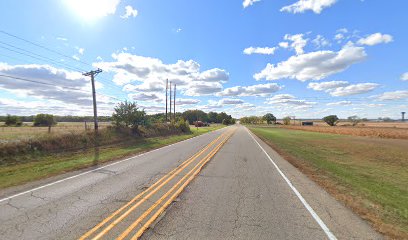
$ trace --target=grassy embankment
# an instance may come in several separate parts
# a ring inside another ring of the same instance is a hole
[[[310,132],[271,127],[250,127],[251,131],[264,140],[282,155],[286,159],[322,186],[338,199],[343,202],[365,219],[369,220],[379,232],[396,239],[408,239],[408,140],[385,139],[349,136],[323,133]]]
[[[197,129],[191,126],[191,134],[172,135],[164,137],[140,138],[130,141],[113,145],[101,146],[97,152],[92,148],[73,152],[69,151],[61,153],[38,154],[30,157],[29,161],[25,160],[24,161],[10,164],[4,163],[0,165],[0,189],[21,184],[59,174],[92,166],[110,161],[127,157],[158,148],[197,136],[224,127],[221,125],[210,126]]]

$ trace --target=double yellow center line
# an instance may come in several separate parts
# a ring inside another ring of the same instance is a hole
[[[195,177],[205,165],[221,148],[232,135],[235,130],[228,130],[210,143],[205,147],[185,161],[180,165],[168,173],[152,185],[147,189],[136,196],[79,238],[80,239],[99,239],[103,237],[116,226],[121,223],[141,205],[148,205],[148,209],[145,211],[122,232],[116,239],[119,240],[123,239],[133,232],[136,232],[131,239],[138,239],[144,232],[160,215]],[[189,166],[203,155],[205,156],[200,160],[178,181],[172,185],[171,180],[178,176]],[[171,188],[160,196],[158,191],[166,187]],[[151,198],[156,197],[159,195],[159,199],[153,202]],[[161,207],[156,212],[152,212],[159,206]],[[203,154],[210,149],[207,155]],[[217,143],[216,147],[210,148]],[[136,229],[140,224],[141,228]],[[145,221],[145,219],[150,216],[150,218]]]

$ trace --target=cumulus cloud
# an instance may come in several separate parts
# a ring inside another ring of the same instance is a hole
[[[366,83],[350,84],[349,82],[345,81],[330,81],[332,82],[310,83],[309,82],[308,88],[318,91],[324,91],[329,93],[330,95],[338,97],[343,96],[347,96],[360,94],[369,92],[373,90],[379,86],[379,84],[373,83]]]
[[[243,3],[243,7],[246,8],[252,5],[256,2],[258,2],[261,0],[244,0]]]
[[[293,105],[310,107],[318,103],[314,102],[311,102],[304,100],[297,99],[296,97],[290,94],[279,94],[267,99],[266,104],[279,105]]]
[[[72,88],[86,91],[90,81],[84,77],[81,73],[68,71],[52,67],[48,65],[38,65],[34,64],[28,65],[9,65],[4,63],[0,63],[0,70],[1,74],[20,78],[26,78],[45,83],[50,85],[45,85],[32,82],[28,82],[4,77],[0,77],[0,88],[22,95],[40,98],[59,100],[65,102],[75,102],[79,104],[91,103],[89,101],[90,94],[79,91],[70,90],[65,87]]]
[[[243,104],[244,102],[243,100],[239,99],[227,98],[223,98],[225,99],[221,99],[218,103],[221,105],[232,105]]]
[[[401,91],[385,92],[378,96],[377,97],[378,100],[394,100],[407,99],[408,97],[408,91],[404,90],[399,90]]]
[[[180,98],[176,99],[176,105],[192,105],[200,103],[200,100],[196,99],[195,99]]]
[[[345,106],[352,105],[352,102],[350,101],[341,101],[337,102],[334,102],[325,104],[328,106]]]
[[[195,82],[191,84],[190,84],[186,91],[184,91],[184,94],[188,96],[203,96],[212,95],[222,91],[223,87],[222,86],[219,82]]]
[[[402,74],[400,79],[403,81],[408,81],[408,72],[407,72],[403,74]]]
[[[120,17],[124,19],[126,19],[130,17],[136,17],[138,15],[138,11],[131,6],[129,5],[125,7],[125,14],[121,16]]]
[[[336,73],[342,72],[354,64],[362,61],[367,57],[363,47],[358,47],[348,44],[339,51],[337,52],[327,50],[325,51],[317,51],[290,57],[288,60],[281,62],[275,65],[268,63],[266,67],[260,72],[255,74],[254,77],[257,80],[265,79],[268,80],[276,80],[285,78],[296,79],[301,81],[314,80],[320,80]]]
[[[344,87],[349,85],[350,84],[346,81],[331,81],[327,82],[321,82],[317,83],[315,82],[309,83],[307,88],[314,89],[312,90],[319,91],[329,91],[335,89],[339,87]]]
[[[269,95],[282,89],[284,87],[274,83],[269,83],[267,84],[261,84],[249,86],[237,86],[229,88],[224,89],[223,91],[218,93],[217,96],[260,96],[264,97]]]
[[[129,98],[135,101],[150,101],[159,102],[163,102],[165,99],[164,95],[156,93],[152,93],[136,92],[137,93],[132,93],[128,95]]]
[[[344,87],[340,87],[335,89],[329,92],[333,96],[339,97],[342,96],[347,96],[361,94],[366,93],[372,91],[378,87],[379,85],[380,84],[372,83],[361,83],[359,84],[354,84]]]
[[[244,49],[243,53],[247,55],[256,54],[273,55],[276,50],[276,47],[271,47],[273,48],[267,47],[250,47],[245,49]]]
[[[391,35],[387,34],[378,33],[374,33],[364,38],[359,39],[357,43],[361,45],[367,45],[371,46],[383,43],[388,43],[393,41],[393,37]]]
[[[315,39],[312,40],[312,42],[317,48],[321,48],[326,47],[331,45],[329,41],[321,35],[317,35]]]
[[[190,96],[197,96],[213,94],[222,90],[222,84],[229,80],[229,74],[225,70],[216,68],[211,69],[201,72],[199,64],[192,60],[185,61],[179,60],[175,63],[169,64],[163,63],[160,59],[135,55],[128,53],[112,54],[114,61],[110,62],[100,62],[94,63],[94,66],[104,69],[105,71],[114,73],[113,81],[118,85],[124,86],[127,91],[136,91],[149,92],[162,91],[167,79],[174,84],[177,84],[177,89]]]
[[[296,54],[298,54],[299,55],[304,53],[304,48],[307,44],[308,40],[303,38],[304,34],[297,34],[293,35],[287,34],[284,36],[284,40],[286,40],[291,41],[290,48],[295,50]]]
[[[326,8],[332,6],[338,0],[299,0],[293,4],[286,6],[283,7],[279,10],[282,12],[284,11],[296,14],[297,13],[302,13],[306,11],[312,11],[317,14],[320,14],[324,8]]]

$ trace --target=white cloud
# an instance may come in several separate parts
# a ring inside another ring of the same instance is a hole
[[[300,0],[291,5],[285,6],[279,10],[282,11],[280,12],[284,11],[292,13],[302,13],[306,11],[310,10],[317,14],[320,14],[324,8],[326,8],[332,6],[338,0]]]
[[[274,83],[269,83],[267,84],[261,84],[249,86],[236,86],[229,88],[224,89],[223,91],[218,93],[217,96],[260,96],[264,97],[269,95],[282,89],[284,87]]]
[[[314,89],[312,90],[319,91],[327,91],[335,89],[335,88],[348,86],[350,84],[346,81],[331,81],[329,82],[321,82],[317,83],[315,82],[309,83],[307,88]]]
[[[243,7],[246,8],[252,5],[256,2],[258,2],[261,0],[244,0],[243,3]]]
[[[377,97],[378,100],[397,100],[404,99],[408,98],[408,91],[404,90],[399,90],[401,91],[385,92]]]
[[[131,91],[153,92],[162,91],[165,86],[166,79],[173,83],[177,84],[177,89],[190,96],[210,95],[222,90],[222,83],[228,81],[230,75],[225,70],[217,68],[210,69],[202,72],[200,70],[200,65],[196,62],[192,60],[184,61],[179,59],[176,63],[170,64],[165,64],[160,59],[135,55],[128,53],[112,54],[114,61],[110,62],[100,62],[94,63],[94,66],[104,69],[105,71],[114,73],[113,81],[118,85],[125,86],[126,90]]]
[[[77,55],[73,55],[72,58],[78,61],[80,60],[79,56]]]
[[[330,81],[332,82],[310,83],[309,82],[308,88],[318,91],[324,91],[329,93],[330,95],[338,97],[341,96],[347,96],[360,94],[369,92],[373,90],[379,86],[379,84],[373,83],[365,83],[351,84],[346,81]]]
[[[337,102],[334,102],[325,104],[328,106],[345,106],[352,105],[352,102],[350,101],[341,101]]]
[[[265,79],[268,80],[276,80],[285,78],[296,79],[302,81],[323,79],[336,73],[342,72],[354,64],[364,60],[367,57],[363,47],[358,47],[348,44],[339,51],[338,52],[328,51],[318,51],[299,55],[290,57],[288,60],[281,62],[275,65],[268,63],[266,67],[260,73],[256,73],[253,77],[257,80]]]
[[[408,81],[408,72],[407,72],[403,74],[402,74],[400,79],[403,81]]]
[[[14,93],[18,96],[23,97],[30,97],[44,100],[45,101],[51,100],[65,103],[91,106],[92,102],[90,87],[90,82],[88,78],[84,77],[81,73],[68,71],[47,65],[38,65],[34,64],[28,65],[9,65],[4,63],[0,63],[0,72],[5,75],[37,81],[47,84],[47,85],[30,82],[4,77],[0,77],[0,89]],[[103,86],[97,81],[97,88],[101,88]],[[98,97],[97,99],[101,102],[104,98]]]
[[[339,87],[330,91],[330,95],[338,97],[343,96],[347,96],[360,94],[369,92],[375,89],[379,86],[379,84],[373,83],[362,83],[358,84],[354,84],[344,87]]]
[[[308,39],[305,39],[303,38],[304,34],[297,34],[293,35],[287,34],[284,37],[284,39],[293,42],[290,44],[290,48],[295,50],[297,55],[303,54],[304,52],[303,48],[305,47],[308,41]]]
[[[138,11],[131,6],[129,5],[125,7],[125,14],[121,16],[120,17],[124,19],[126,19],[130,17],[136,17],[138,15]]]
[[[192,105],[200,103],[200,100],[196,99],[179,98],[178,98],[176,100],[176,105]]]
[[[279,47],[285,48],[285,49],[289,47],[289,43],[287,42],[281,42],[277,45],[279,45]]]
[[[221,105],[232,105],[243,104],[244,102],[244,101],[240,99],[224,98],[225,99],[221,99],[218,103]]]
[[[290,94],[279,94],[267,99],[266,104],[279,105],[294,105],[306,107],[311,107],[316,104],[318,103],[314,102],[309,102],[305,100],[302,100],[296,99],[296,97]]]
[[[243,53],[247,55],[256,54],[273,55],[276,50],[276,47],[271,47],[273,48],[267,47],[250,47],[245,49],[244,49]]]
[[[165,100],[165,97],[160,95],[157,93],[153,93],[135,92],[137,93],[132,93],[128,95],[129,98],[134,100],[137,101],[150,101],[161,102]]]
[[[221,89],[223,88],[221,84],[217,82],[195,82],[188,86],[188,87],[184,94],[188,96],[204,96],[213,95],[223,90]]]
[[[331,45],[329,41],[321,35],[317,35],[315,39],[312,40],[312,43],[318,48],[322,48],[328,46],[330,46]]]
[[[359,39],[357,43],[361,45],[367,45],[371,46],[383,43],[388,43],[393,41],[393,37],[391,35],[387,34],[378,33],[374,33],[364,38]]]

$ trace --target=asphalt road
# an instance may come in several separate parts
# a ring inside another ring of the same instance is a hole
[[[114,239],[119,236],[128,239],[141,234],[143,239],[383,239],[371,227],[293,167],[259,139],[253,136],[243,126],[233,126],[144,154],[98,168],[92,169],[34,183],[18,188],[4,192],[0,202],[0,239],[90,239],[97,237],[104,239]]]

